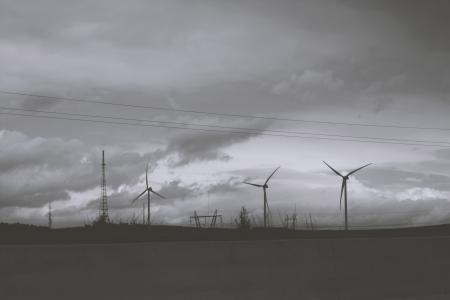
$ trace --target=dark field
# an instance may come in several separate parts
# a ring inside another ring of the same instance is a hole
[[[313,299],[450,299],[450,238],[446,236],[436,236],[351,238],[309,238],[286,240],[246,241],[198,241],[63,245],[0,245],[0,299]]]
[[[241,230],[226,228],[199,228],[178,226],[156,225],[149,227],[140,225],[120,224],[114,224],[78,227],[55,229],[50,230],[46,227],[29,225],[0,223],[0,244],[86,244],[152,242],[179,241],[211,241],[262,240],[302,239],[355,238],[378,238],[401,237],[415,237],[450,236],[450,225],[439,225],[423,227],[414,227],[398,229],[354,230],[345,231],[341,230],[290,230],[282,228],[253,228],[249,230]]]

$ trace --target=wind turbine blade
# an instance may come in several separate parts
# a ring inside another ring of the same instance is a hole
[[[341,174],[332,167],[327,163],[324,161],[322,162],[329,167],[332,171],[338,175],[338,176],[343,177],[343,175]]]
[[[263,187],[263,185],[260,185],[247,182],[243,182],[243,183],[254,186],[259,187]]]
[[[137,200],[143,195],[147,192],[147,189],[145,190],[135,198],[131,201],[131,205],[132,204]]]
[[[148,179],[148,165],[147,163],[146,170],[146,184],[147,190],[149,188]]]
[[[354,173],[372,164],[373,163],[368,163],[370,164],[367,164],[361,167],[354,170],[347,174],[347,176],[349,176]]]
[[[150,191],[158,196],[163,199],[167,199],[165,197],[158,193],[152,190],[150,190]]]
[[[344,188],[345,183],[345,179],[343,179],[341,188],[340,199],[340,208],[341,210],[342,203],[342,199]]]
[[[276,168],[267,179],[264,184],[265,186],[271,178],[280,167],[280,166]]]

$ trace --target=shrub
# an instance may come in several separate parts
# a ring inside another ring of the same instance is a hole
[[[241,230],[246,230],[250,229],[251,225],[251,222],[249,217],[248,212],[244,206],[241,209],[241,210],[237,219],[235,219],[235,223],[237,224],[237,228]]]

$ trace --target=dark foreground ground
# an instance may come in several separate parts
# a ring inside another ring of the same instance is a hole
[[[178,241],[217,241],[258,240],[304,239],[351,238],[377,238],[400,237],[415,237],[450,236],[450,224],[438,225],[423,227],[416,227],[392,229],[358,230],[351,230],[347,231],[341,230],[290,230],[282,228],[253,228],[249,230],[218,228],[212,229],[162,225],[153,225],[149,227],[140,225],[120,224],[113,224],[66,228],[54,229],[50,230],[46,227],[29,225],[0,223],[0,245],[23,244],[99,244],[149,242]]]
[[[327,238],[255,241],[163,242],[103,244],[15,245],[0,245],[0,299],[199,299],[423,299],[450,299],[450,238],[445,236],[424,236],[411,237]]]

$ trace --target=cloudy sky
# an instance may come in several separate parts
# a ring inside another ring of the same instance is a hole
[[[273,223],[279,223],[280,216],[296,211],[300,217],[311,214],[316,224],[341,227],[343,220],[339,205],[340,180],[321,161],[326,161],[341,171],[346,172],[370,162],[374,164],[352,176],[349,182],[349,204],[350,226],[375,226],[442,223],[450,220],[450,133],[450,22],[448,1],[367,0],[284,0],[208,1],[204,0],[100,1],[0,1],[0,221],[46,224],[47,202],[52,201],[55,227],[81,225],[96,218],[98,207],[101,149],[106,151],[110,215],[112,219],[128,221],[135,216],[141,220],[141,201],[130,207],[130,200],[143,190],[145,183],[145,166],[149,161],[151,185],[168,199],[152,202],[153,222],[184,225],[194,210],[204,214],[217,208],[229,223],[244,204],[258,223],[262,216],[262,191],[242,184],[245,179],[260,184],[277,165],[282,167],[270,182],[269,199]],[[75,101],[38,97],[38,95],[85,100]],[[64,120],[68,118],[91,121]]]

